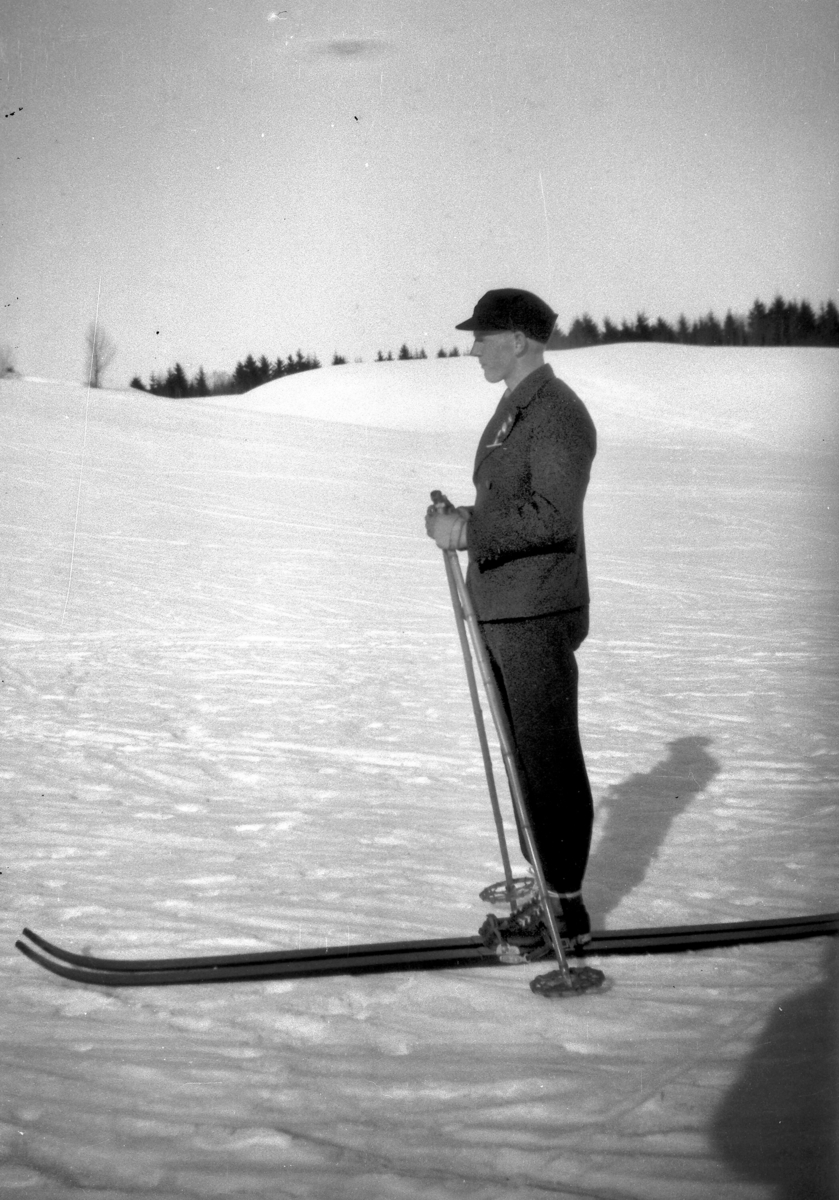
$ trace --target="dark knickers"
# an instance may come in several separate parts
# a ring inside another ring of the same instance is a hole
[[[527,807],[537,848],[549,886],[562,893],[580,889],[588,858],[593,820],[592,797],[578,730],[577,693],[578,670],[574,653],[588,632],[588,606],[542,616],[482,623],[481,627],[512,729]]]

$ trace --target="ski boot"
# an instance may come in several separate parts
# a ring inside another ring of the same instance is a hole
[[[485,945],[494,948],[503,961],[534,961],[551,954],[553,950],[549,930],[545,922],[541,901],[534,887],[524,893],[527,898],[521,907],[500,919],[493,914],[488,915],[478,932]],[[564,895],[549,890],[548,895],[558,920],[564,951],[578,953],[591,939],[590,920],[580,892]],[[482,897],[486,896],[492,889],[485,889]]]

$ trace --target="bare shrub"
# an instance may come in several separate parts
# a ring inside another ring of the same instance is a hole
[[[16,374],[15,357],[13,349],[9,343],[0,343],[0,378]]]
[[[101,387],[104,373],[115,357],[116,351],[116,345],[103,329],[93,322],[89,326],[86,336],[88,383],[90,387],[97,388]]]

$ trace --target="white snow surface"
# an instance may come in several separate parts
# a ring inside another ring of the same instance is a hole
[[[821,1199],[833,1195],[835,1095],[835,945],[828,939],[599,962],[611,984],[603,993],[550,1002],[528,990],[543,965],[117,991],[76,986],[41,971],[12,947],[23,924],[71,947],[136,957],[475,933],[486,911],[476,893],[502,872],[441,559],[421,524],[431,487],[467,504],[474,445],[499,396],[468,358],[325,368],[222,401],[188,402],[25,379],[1,382],[0,651],[3,972],[0,1197],[311,1197],[341,1200],[532,1200],[549,1196],[636,1200]],[[795,915],[836,909],[837,705],[837,352],[624,345],[550,355],[551,363],[589,405],[601,438],[586,510],[593,600],[591,635],[581,650],[581,726],[598,812],[586,893],[596,924],[614,927]]]

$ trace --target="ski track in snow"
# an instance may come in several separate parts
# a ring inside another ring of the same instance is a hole
[[[74,948],[139,956],[474,933],[485,913],[476,892],[502,873],[442,564],[421,523],[432,486],[468,503],[473,445],[496,400],[468,360],[326,369],[222,403],[190,403],[26,381],[1,383],[0,646],[4,911],[0,1197],[322,1197],[339,1200],[531,1200],[548,1195],[626,1200],[824,1200],[830,1193],[835,995],[835,947],[825,940],[605,962],[611,990],[551,1004],[527,988],[543,966],[132,990],[83,989],[40,972],[12,948],[24,923]],[[587,897],[598,922],[613,926],[771,917],[836,909],[837,705],[835,352],[714,351],[631,346],[551,356],[556,368],[589,403],[601,437],[586,514],[594,604],[591,636],[581,651],[581,726],[598,810]]]

